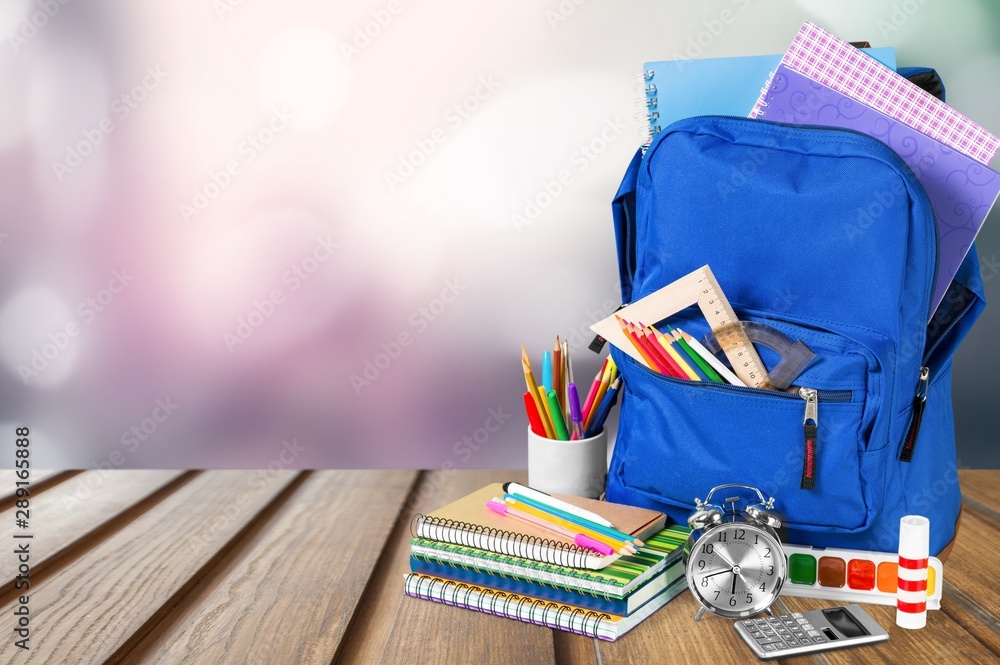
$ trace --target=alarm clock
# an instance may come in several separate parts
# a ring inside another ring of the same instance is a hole
[[[714,487],[704,500],[695,499],[696,511],[687,519],[692,531],[684,548],[687,584],[701,606],[695,617],[696,622],[707,611],[728,619],[743,618],[767,611],[778,597],[787,574],[786,559],[776,532],[782,525],[782,518],[773,510],[774,498],[765,501],[761,492],[756,487],[740,484],[727,484]],[[721,501],[732,506],[729,512],[710,501],[716,492],[735,488],[751,490],[759,497],[759,503],[747,505],[742,511],[737,509],[738,495]]]

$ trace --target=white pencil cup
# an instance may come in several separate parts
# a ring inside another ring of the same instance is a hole
[[[556,493],[596,499],[604,493],[607,471],[607,434],[605,430],[588,439],[565,441],[550,439],[535,434],[528,428],[528,486],[547,493]]]

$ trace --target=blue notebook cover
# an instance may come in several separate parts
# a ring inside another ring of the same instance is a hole
[[[650,62],[643,65],[646,89],[646,101],[651,137],[676,120],[702,115],[728,115],[746,117],[755,104],[771,74],[779,65],[783,54],[771,55]],[[891,69],[896,70],[896,60],[894,47],[861,49],[866,53]]]
[[[627,616],[657,596],[674,581],[684,576],[684,566],[681,560],[677,560],[623,599],[616,599],[595,594],[542,584],[423,559],[418,557],[410,557],[411,571],[433,577],[438,577],[578,607],[619,616]]]

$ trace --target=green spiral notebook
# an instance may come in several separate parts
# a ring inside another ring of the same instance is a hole
[[[458,545],[418,538],[411,540],[411,556],[429,561],[488,574],[500,575],[616,599],[622,599],[682,556],[682,548],[691,530],[686,527],[671,525],[645,540],[645,545],[633,556],[622,556],[601,570],[591,570],[565,567]]]

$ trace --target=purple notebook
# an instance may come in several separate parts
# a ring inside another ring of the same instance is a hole
[[[935,213],[939,240],[939,268],[931,308],[933,314],[964,259],[1000,191],[1000,173],[914,129],[801,74],[780,65],[762,96],[765,105],[759,105],[757,117],[772,121],[840,127],[859,131],[879,139],[891,147],[910,167],[926,191]]]

